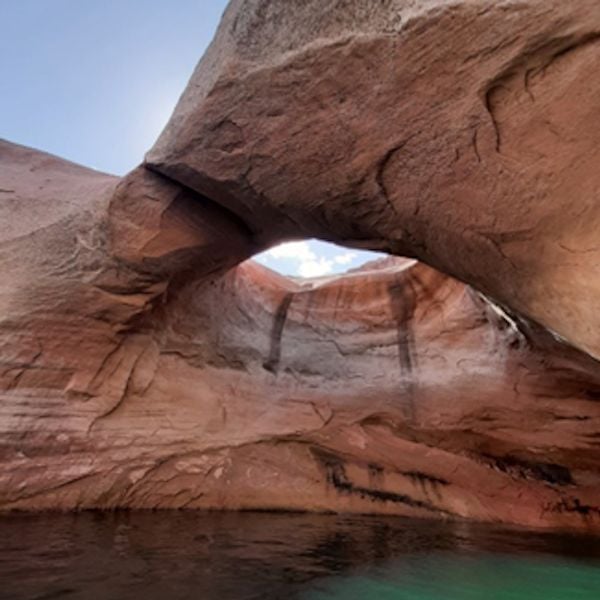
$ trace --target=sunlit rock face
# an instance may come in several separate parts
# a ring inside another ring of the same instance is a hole
[[[514,322],[472,289],[419,263],[399,258],[386,259],[344,276],[309,280],[286,279],[250,261],[229,269],[256,250],[252,237],[234,216],[202,198],[142,169],[119,181],[28,149],[2,144],[3,225],[3,284],[0,502],[3,509],[62,509],[131,507],[328,510],[503,521],[531,526],[598,527],[600,387],[594,364],[572,350],[562,348],[524,321]]]
[[[598,291],[599,174],[594,159],[600,136],[597,101],[599,6],[596,2],[291,2],[249,0],[230,4],[214,44],[200,64],[170,123],[144,165],[120,180],[8,142],[0,142],[0,509],[165,508],[272,509],[365,512],[600,530],[600,393]],[[420,262],[394,256],[343,276],[306,280],[286,279],[247,259],[275,242],[310,236],[417,257]]]
[[[458,1],[454,0],[327,1],[235,0],[230,3],[213,44],[197,68],[167,128],[147,157],[148,166],[202,193],[235,212],[258,234],[276,227],[282,231],[413,256],[476,287],[503,304],[550,329],[588,353],[600,359],[600,314],[596,307],[600,291],[600,173],[597,150],[600,144],[600,4],[595,0]]]

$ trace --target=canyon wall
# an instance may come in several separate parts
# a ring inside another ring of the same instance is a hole
[[[281,0],[234,0],[163,134],[142,165],[121,180],[6,141],[0,149],[0,510],[151,508],[265,509],[365,512],[501,522],[600,531],[600,326],[596,299],[600,286],[600,182],[597,170],[600,9],[596,2],[468,2],[391,0],[376,5],[355,1],[289,3]],[[397,254],[344,276],[306,280],[284,278],[247,259],[282,240],[309,236]]]

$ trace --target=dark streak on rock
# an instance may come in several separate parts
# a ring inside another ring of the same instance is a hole
[[[546,482],[552,485],[563,486],[570,485],[574,483],[570,470],[566,467],[553,463],[538,462],[530,461],[514,457],[509,455],[500,457],[485,454],[481,456],[486,462],[498,470],[513,476],[529,479],[533,479]]]
[[[406,472],[402,472],[402,474],[415,482],[422,484],[428,483],[434,486],[440,485],[445,486],[450,485],[449,481],[445,479],[436,477],[419,471],[410,471]]]
[[[583,504],[581,502],[578,498],[568,498],[549,506],[546,510],[561,513],[575,513],[581,515],[583,519],[592,516],[600,517],[600,507]]]
[[[277,373],[281,355],[281,343],[283,331],[287,317],[288,311],[294,296],[294,293],[287,293],[284,297],[275,314],[270,337],[270,349],[268,359],[263,363],[263,367],[267,370],[273,373]]]
[[[414,364],[414,339],[410,325],[410,321],[414,313],[416,306],[416,295],[409,278],[402,278],[397,280],[388,287],[388,293],[393,316],[396,322],[397,332],[398,355],[401,369],[404,374],[410,376],[413,370]]]
[[[363,499],[368,499],[374,502],[391,502],[442,514],[448,514],[448,512],[435,506],[432,503],[416,499],[404,494],[378,489],[373,489],[362,486],[355,485],[347,476],[344,460],[340,457],[328,451],[312,446],[311,451],[320,464],[325,468],[327,483],[334,488],[341,494],[358,495]]]
[[[401,276],[387,288],[392,314],[396,322],[398,355],[401,375],[406,382],[406,389],[410,410],[410,419],[414,418],[415,409],[413,404],[414,386],[414,376],[413,372],[416,366],[416,358],[414,338],[411,326],[411,322],[416,306],[417,292],[411,277]]]

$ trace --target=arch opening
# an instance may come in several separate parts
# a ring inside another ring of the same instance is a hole
[[[315,239],[306,239],[281,243],[262,252],[253,257],[255,261],[283,275],[300,279],[336,276],[355,269],[363,267],[367,263],[379,260],[387,256],[387,254],[376,252],[352,249],[328,242]]]

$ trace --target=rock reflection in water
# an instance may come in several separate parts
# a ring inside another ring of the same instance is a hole
[[[484,527],[471,524],[418,521],[395,518],[294,514],[167,512],[11,515],[0,517],[0,596],[1,600],[83,599],[197,599],[202,600],[297,599],[428,599],[506,598],[583,599],[600,597],[600,539]]]

